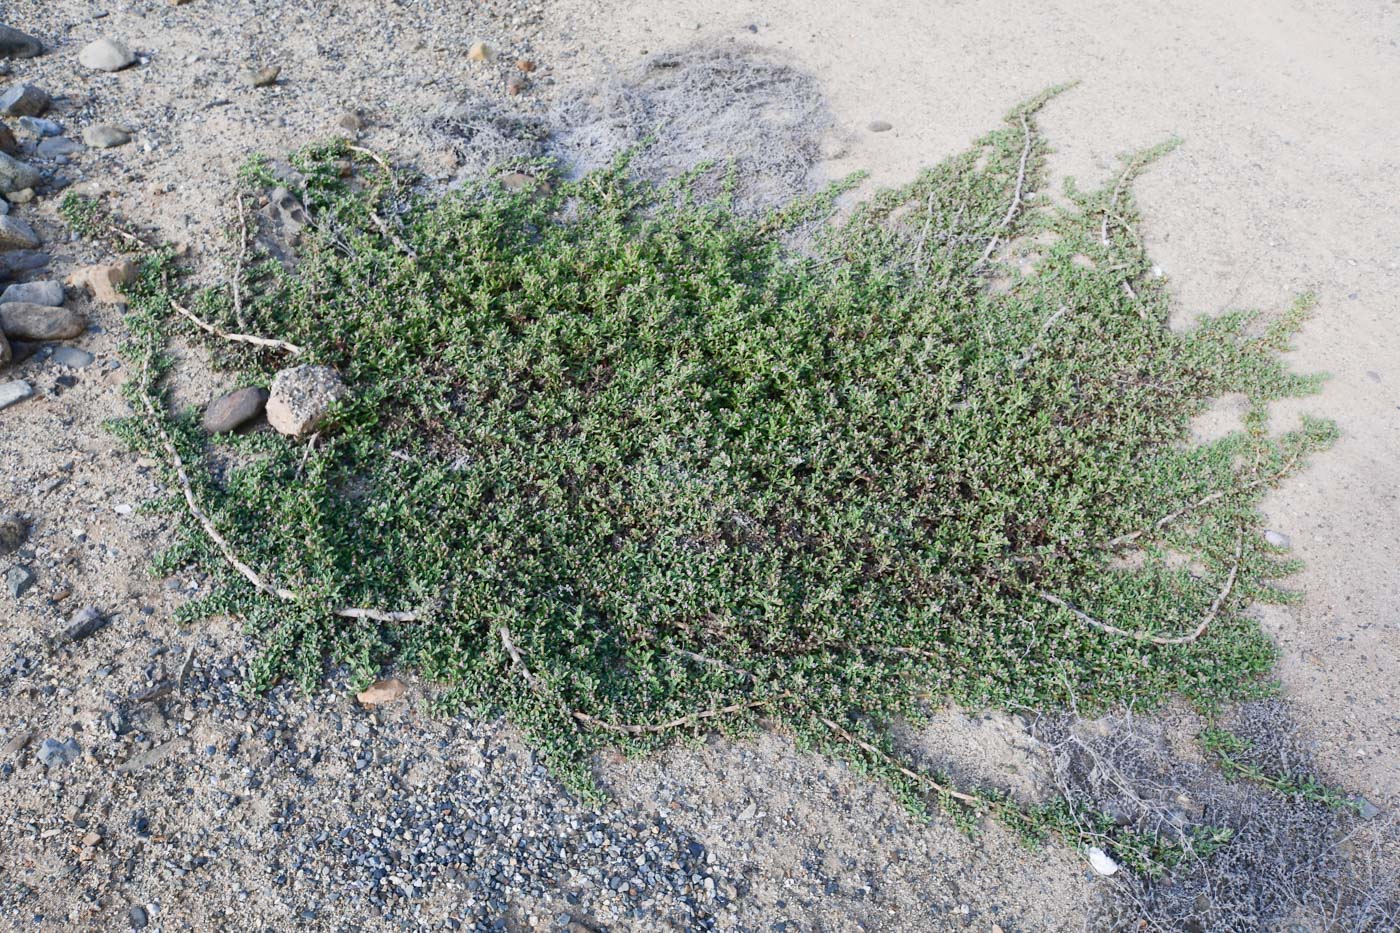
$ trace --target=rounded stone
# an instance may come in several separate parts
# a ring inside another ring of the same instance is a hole
[[[124,145],[132,139],[130,133],[123,128],[112,124],[94,124],[84,128],[82,134],[84,143],[91,147],[104,149]]]
[[[62,284],[56,281],[38,281],[8,285],[0,295],[0,303],[19,302],[54,307],[60,307],[64,301],[64,290]]]
[[[42,43],[34,37],[8,26],[0,25],[0,58],[12,58],[21,59],[37,57],[42,54],[43,48]]]
[[[266,405],[269,395],[268,391],[260,387],[246,387],[226,394],[209,402],[203,415],[202,424],[205,431],[210,434],[227,433],[260,414]]]
[[[86,330],[87,322],[83,315],[71,309],[19,302],[7,302],[0,305],[0,329],[7,337],[18,340],[35,341],[65,340],[79,336]]]
[[[103,38],[91,42],[80,51],[78,58],[80,64],[89,69],[107,72],[114,72],[129,66],[135,62],[135,56],[125,44],[119,41]]]

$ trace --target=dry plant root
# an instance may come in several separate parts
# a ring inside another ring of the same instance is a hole
[[[303,352],[303,348],[287,341],[244,334],[226,332],[200,318],[191,311],[175,302],[170,301],[171,307],[202,330],[223,340],[283,351],[297,356]]]
[[[1192,632],[1179,636],[1159,636],[1144,632],[1127,630],[1102,622],[1059,597],[1045,590],[1038,591],[1038,596],[1047,602],[1070,612],[1083,622],[1093,627],[1108,633],[1163,646],[1179,646],[1193,643],[1205,633],[1217,616],[1221,607],[1232,591],[1239,572],[1243,549],[1243,530],[1238,535],[1233,564],[1225,582],[1200,623]]]

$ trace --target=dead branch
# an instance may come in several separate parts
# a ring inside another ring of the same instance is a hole
[[[974,269],[985,263],[995,250],[1003,233],[1010,227],[1021,205],[1024,185],[1029,157],[1033,144],[1033,136],[1029,120],[1024,112],[1019,115],[1025,137],[1025,141],[1020,159],[1017,179],[1012,201],[1006,214],[988,242],[979,260],[973,265]]]
[[[1103,545],[1103,549],[1115,550],[1134,541],[1144,535],[1158,531],[1182,516],[1203,506],[1237,492],[1242,492],[1275,482],[1289,473],[1296,464],[1301,455],[1301,450],[1292,456],[1282,468],[1270,476],[1253,480],[1237,488],[1218,491],[1180,508],[1159,519],[1149,527],[1115,537]]]
[[[417,253],[400,237],[391,230],[388,224],[375,210],[371,209],[369,215],[371,220],[384,236],[392,242],[406,255],[412,259],[418,259]],[[349,150],[363,155],[375,161],[385,172],[389,181],[397,186],[393,170],[389,162],[379,154],[367,148],[353,145],[347,145]]]
[[[230,277],[234,303],[234,316],[240,327],[247,327],[244,316],[241,287],[241,281],[246,259],[248,232],[244,201],[241,192],[237,196],[239,227],[239,234],[237,254],[234,260],[232,273]]]
[[[955,790],[901,764],[879,748],[858,737],[829,718],[818,716],[819,721],[842,738],[881,760],[904,776],[931,789],[938,794],[946,795],[975,808],[982,808],[994,805],[978,797]]]
[[[1037,336],[1012,366],[1013,371],[1019,371],[1029,364],[1037,353],[1044,338],[1059,318],[1063,316],[1069,309],[1067,305],[1061,305],[1043,324]]]
[[[1038,591],[1038,595],[1045,601],[1070,612],[1083,622],[1102,631],[1140,641],[1165,646],[1175,646],[1193,643],[1205,633],[1234,587],[1240,567],[1243,549],[1244,531],[1240,530],[1233,563],[1224,584],[1199,624],[1190,634],[1168,637],[1154,635],[1145,632],[1125,630],[1098,620],[1057,596],[1044,590]]]
[[[243,334],[229,333],[201,319],[191,311],[171,300],[171,307],[207,333],[224,340],[284,351],[297,356],[303,352],[303,348],[286,341]]]
[[[732,714],[753,708],[770,705],[791,697],[792,693],[784,692],[775,696],[730,704],[726,706],[690,714],[664,723],[654,724],[624,724],[605,721],[576,710],[571,711],[572,716],[583,724],[611,732],[631,735],[654,734],[694,724],[704,720]]]

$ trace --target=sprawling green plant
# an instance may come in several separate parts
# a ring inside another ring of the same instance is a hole
[[[1027,832],[1086,825],[1052,808],[1028,813],[986,793],[964,794],[899,759],[884,726],[946,702],[1012,708],[1156,703],[1179,693],[1206,705],[1267,691],[1273,649],[1242,606],[1281,595],[1267,585],[1291,566],[1261,540],[1256,499],[1332,434],[1323,422],[1271,436],[1263,403],[1315,388],[1277,360],[1306,305],[1276,316],[1232,312],[1181,331],[1168,328],[1168,296],[1135,235],[1131,177],[1161,149],[1131,156],[1112,185],[1053,203],[1042,191],[1045,149],[1032,123],[1040,97],[962,154],[832,220],[845,184],[755,220],[689,196],[686,178],[661,188],[631,180],[626,163],[571,181],[536,165],[537,183],[519,191],[488,180],[446,196],[407,197],[402,180],[339,143],[304,153],[302,197],[312,217],[292,273],[269,261],[248,267],[239,284],[181,298],[171,259],[158,256],[133,298],[132,399],[141,415],[121,428],[134,445],[183,460],[192,498],[228,544],[219,548],[192,514],[163,567],[198,561],[221,585],[187,614],[235,613],[263,638],[252,687],[290,676],[312,688],[331,661],[367,680],[396,664],[448,685],[443,705],[505,711],[575,788],[588,788],[587,754],[605,744],[636,751],[710,730],[745,731],[764,718],[885,778],[912,803],[929,796],[991,810]],[[218,359],[265,384],[279,367],[310,361],[335,367],[354,391],[315,439],[295,441],[268,432],[206,439],[191,412],[165,414],[163,346],[177,328],[205,338],[171,310],[177,298],[218,329],[276,337],[303,349],[299,355],[210,338]],[[1256,408],[1238,432],[1203,446],[1189,442],[1189,419],[1225,392],[1247,393]],[[409,613],[412,621],[346,616],[346,606]],[[231,552],[267,583],[258,589],[227,560]],[[790,234],[817,229],[800,251]]]

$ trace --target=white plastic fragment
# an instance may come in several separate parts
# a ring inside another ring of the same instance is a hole
[[[1116,861],[1100,848],[1096,847],[1091,847],[1088,854],[1091,868],[1098,874],[1105,877],[1110,876],[1118,872],[1120,867]]]

